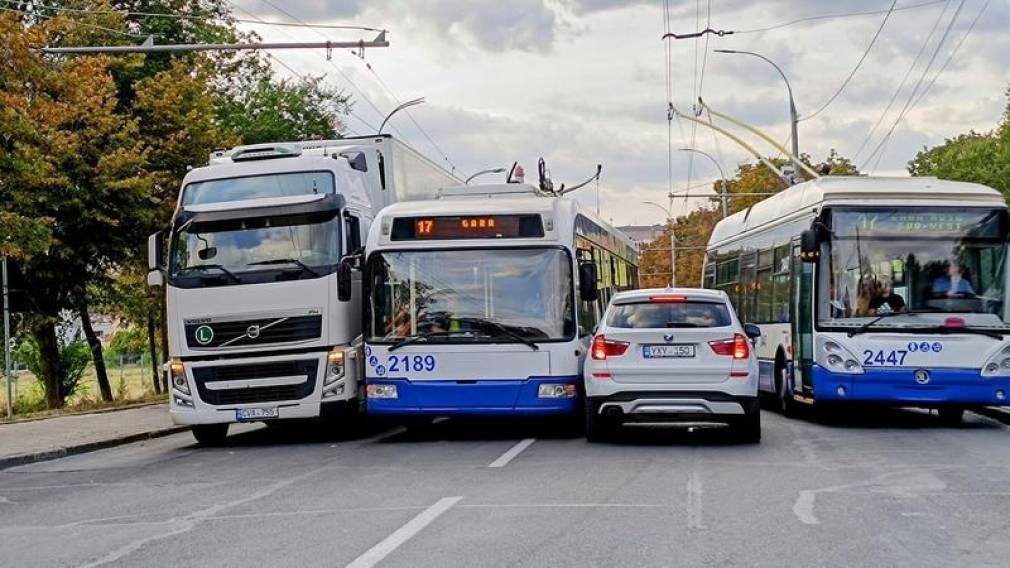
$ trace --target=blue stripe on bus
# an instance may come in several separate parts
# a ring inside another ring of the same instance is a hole
[[[407,415],[544,415],[573,413],[576,408],[576,398],[560,399],[542,399],[537,396],[539,386],[544,383],[577,385],[581,380],[580,375],[532,377],[526,379],[469,381],[441,380],[410,381],[406,379],[367,379],[366,384],[386,384],[397,385],[398,399],[368,399],[366,408],[369,414]]]
[[[873,402],[915,403],[955,403],[989,405],[1007,404],[995,396],[997,391],[1010,392],[1010,378],[982,378],[980,369],[929,369],[929,381],[925,384],[917,383],[914,376],[917,368],[867,368],[863,375],[851,375],[831,372],[818,365],[813,366],[813,384],[815,401],[840,401],[849,400]],[[845,396],[839,395],[838,387],[845,387]]]

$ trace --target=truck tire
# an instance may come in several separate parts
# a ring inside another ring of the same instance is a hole
[[[223,445],[227,437],[229,424],[213,424],[192,426],[191,431],[193,436],[200,445],[212,447]]]

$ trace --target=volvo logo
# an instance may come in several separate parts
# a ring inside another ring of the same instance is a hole
[[[261,329],[259,325],[253,325],[249,326],[246,331],[246,335],[251,339],[255,339],[259,337]]]
[[[915,381],[922,386],[930,382],[930,376],[928,371],[921,369],[915,371],[914,376]]]
[[[669,343],[673,342],[674,338],[674,335],[672,334],[665,334],[664,336],[664,340],[668,343]]]
[[[212,342],[214,338],[214,333],[212,328],[208,325],[201,325],[194,331],[194,337],[197,342],[202,345],[206,345]]]

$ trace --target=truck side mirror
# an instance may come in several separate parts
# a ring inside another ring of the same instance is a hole
[[[157,270],[162,268],[164,264],[163,252],[164,248],[164,233],[160,231],[149,236],[148,241],[148,270]]]
[[[584,262],[579,264],[579,291],[581,300],[588,302],[596,301],[599,296],[599,292],[597,288],[597,269],[596,265],[590,262]]]
[[[802,232],[800,237],[801,259],[805,262],[815,262],[819,258],[820,250],[820,245],[817,231],[813,229],[807,229]]]
[[[339,264],[336,271],[337,279],[337,290],[338,300],[342,302],[350,301],[352,296],[352,265],[349,259],[344,259]]]
[[[164,264],[164,233],[160,231],[149,236],[148,243],[148,265],[149,271],[147,277],[147,282],[150,287],[159,287],[164,285],[164,275],[162,271]]]

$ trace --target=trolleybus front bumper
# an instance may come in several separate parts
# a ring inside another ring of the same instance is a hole
[[[818,365],[814,365],[812,371],[814,398],[818,401],[848,401],[879,402],[911,405],[936,406],[947,404],[982,405],[1005,405],[1010,394],[1010,377],[982,377],[980,369],[937,368],[931,369],[901,368],[866,368],[863,374],[848,374],[832,372]]]

